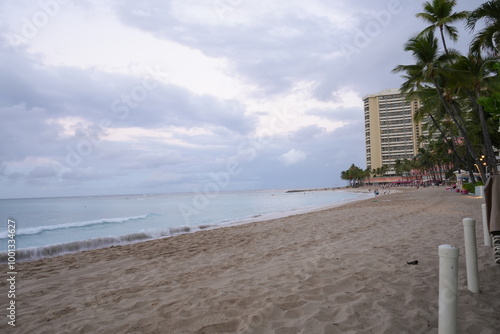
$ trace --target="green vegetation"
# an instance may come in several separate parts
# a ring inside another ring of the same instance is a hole
[[[415,116],[417,120],[427,120],[428,137],[420,139],[429,144],[420,153],[420,159],[428,160],[427,166],[453,165],[453,169],[469,170],[471,181],[475,181],[473,172],[478,170],[483,181],[487,179],[487,173],[498,174],[497,164],[493,147],[500,147],[500,136],[498,132],[498,121],[494,117],[498,116],[499,96],[499,60],[498,56],[500,37],[500,1],[488,1],[472,12],[454,12],[455,0],[434,0],[424,3],[424,12],[416,15],[432,25],[408,40],[403,49],[413,55],[414,63],[409,65],[399,65],[394,68],[393,72],[401,72],[405,80],[401,86],[401,91],[407,94],[408,100],[419,98],[422,102],[422,107]],[[451,24],[465,21],[467,29],[474,30],[477,22],[483,21],[485,26],[481,31],[477,32],[466,55],[462,55],[459,51],[447,47],[445,34],[453,41],[458,40],[457,28]],[[434,36],[435,29],[439,31],[440,39]]]
[[[462,186],[462,188],[466,190],[470,193],[475,193],[475,187],[477,186],[481,186],[485,185],[481,182],[478,182],[474,183],[464,183]]]
[[[500,0],[487,1],[476,9],[470,12],[465,11],[459,12],[454,11],[456,0],[434,0],[423,3],[423,11],[415,15],[430,24],[426,29],[410,37],[403,49],[413,55],[413,64],[395,66],[393,73],[402,73],[403,82],[400,88],[409,100],[420,99],[421,107],[415,114],[415,121],[423,121],[429,135],[418,139],[425,144],[413,159],[399,160],[392,166],[398,176],[407,176],[412,171],[434,175],[437,180],[444,174],[449,178],[454,170],[467,170],[473,185],[476,181],[474,173],[478,171],[483,181],[490,175],[498,174],[498,170],[494,147],[500,147],[499,119],[500,115],[500,63],[499,59],[500,35]],[[351,186],[362,183],[364,178],[385,174],[387,166],[368,172],[353,165],[341,174],[342,179],[349,180]],[[456,42],[459,37],[455,25],[462,22],[470,32],[475,34],[468,50],[463,54],[447,45],[447,39]],[[483,28],[476,31],[479,22]],[[435,36],[436,31],[440,38]]]
[[[364,179],[370,176],[370,171],[361,169],[353,164],[352,164],[349,169],[341,172],[341,179],[349,181],[349,186],[354,187],[356,187],[362,185],[364,181]]]
[[[475,186],[471,183],[464,183],[462,187],[462,188],[466,190],[470,193],[475,193]]]

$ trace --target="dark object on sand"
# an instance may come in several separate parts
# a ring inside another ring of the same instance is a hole
[[[500,264],[500,196],[500,175],[491,175],[487,181],[484,188],[485,201],[486,207],[486,211],[488,226],[489,231],[493,238],[493,246],[495,263]]]
[[[418,265],[418,260],[414,260],[416,261],[407,262],[408,265]]]

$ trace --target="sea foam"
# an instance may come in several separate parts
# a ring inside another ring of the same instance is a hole
[[[134,243],[142,241],[167,237],[191,232],[208,228],[209,226],[196,227],[196,228],[185,226],[186,227],[172,228],[161,231],[151,231],[135,233],[114,237],[102,237],[79,241],[57,244],[46,246],[22,249],[16,250],[16,261],[28,261],[42,258],[55,256],[89,250],[97,249]],[[0,252],[0,263],[7,263],[8,259],[8,252]]]
[[[106,218],[96,220],[77,222],[73,222],[69,223],[54,225],[42,226],[26,228],[21,228],[16,231],[16,235],[31,235],[38,234],[42,233],[46,231],[52,231],[61,229],[65,229],[76,228],[95,225],[104,224],[123,223],[128,221],[135,220],[145,219],[152,214],[147,214],[138,216],[128,217]],[[6,239],[8,236],[8,231],[0,232],[0,239]]]

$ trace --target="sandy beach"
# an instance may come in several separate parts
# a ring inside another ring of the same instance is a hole
[[[2,271],[0,286],[3,313],[0,333],[204,333],[273,333],[277,334],[356,333],[437,333],[438,315],[438,245],[451,244],[460,248],[459,269],[459,333],[500,333],[500,265],[494,264],[492,249],[484,246],[481,211],[482,199],[451,192],[441,188],[407,189],[325,210],[267,221],[188,234],[136,244],[84,252],[18,264],[16,282],[16,328],[9,326],[5,316],[7,304],[6,265]],[[476,224],[480,293],[474,294],[467,290],[462,218],[476,218]],[[418,265],[406,264],[416,260]]]

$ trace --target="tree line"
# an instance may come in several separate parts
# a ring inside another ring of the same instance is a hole
[[[404,46],[404,50],[412,54],[414,63],[407,65],[397,65],[392,72],[401,73],[404,81],[400,89],[410,99],[420,98],[422,105],[416,115],[417,120],[428,119],[427,125],[429,132],[428,138],[424,138],[429,144],[429,153],[436,162],[449,158],[439,146],[445,142],[447,150],[453,154],[450,162],[457,168],[468,170],[474,182],[474,171],[478,171],[484,182],[489,174],[498,174],[497,163],[494,148],[500,145],[498,112],[500,105],[496,105],[496,95],[499,91],[499,66],[498,57],[500,38],[500,0],[485,2],[473,11],[454,11],[456,0],[434,0],[423,3],[424,11],[415,15],[431,25],[421,32],[411,37]],[[445,36],[454,41],[458,40],[458,29],[451,24],[464,21],[466,29],[475,34],[465,55],[447,45]],[[484,27],[478,31],[474,31],[476,26],[480,21],[484,23]],[[441,38],[435,36],[436,30]]]
[[[414,60],[411,64],[395,66],[392,73],[401,73],[404,81],[399,89],[410,100],[420,99],[421,106],[415,115],[415,122],[423,121],[428,134],[418,139],[425,144],[413,159],[397,160],[392,167],[398,175],[403,175],[411,170],[438,175],[460,169],[468,171],[472,182],[475,182],[474,172],[479,173],[483,182],[491,175],[499,174],[494,148],[500,146],[499,122],[500,118],[500,66],[499,57],[500,35],[500,0],[487,1],[472,11],[455,11],[456,0],[432,0],[423,3],[423,12],[415,14],[430,25],[423,30],[410,37],[404,46],[404,50],[412,54]],[[458,29],[453,25],[463,21],[467,30],[475,34],[464,55],[447,44],[447,38],[455,43],[458,39]],[[368,171],[360,169],[353,164],[348,170],[341,172],[341,177],[355,184],[363,172],[365,178],[375,175],[383,170]],[[484,25],[482,29],[475,29],[480,22]]]

